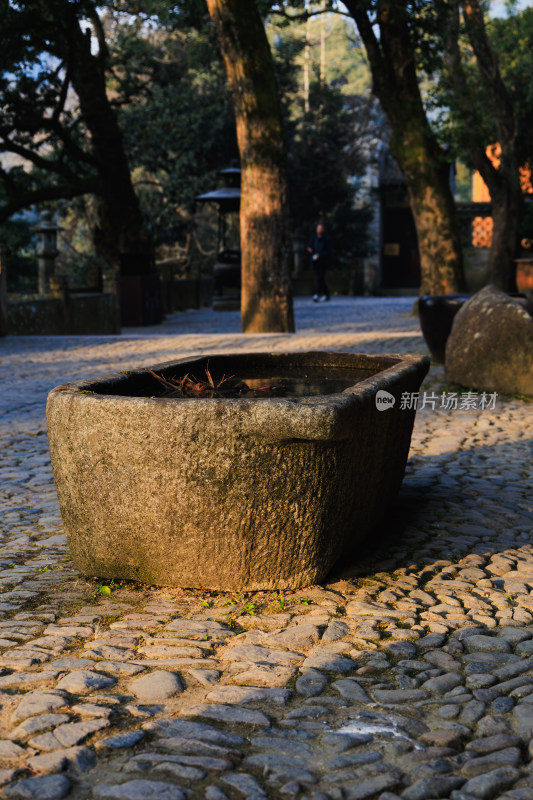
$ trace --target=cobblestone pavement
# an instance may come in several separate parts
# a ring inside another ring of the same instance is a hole
[[[161,328],[127,332],[121,337],[8,338],[0,341],[1,542],[0,559],[0,783],[5,798],[128,800],[259,800],[373,800],[480,799],[533,800],[533,571],[531,482],[533,403],[517,398],[498,398],[494,410],[424,408],[418,412],[406,476],[398,502],[357,562],[345,564],[325,585],[291,593],[216,594],[124,584],[117,587],[80,576],[72,565],[62,530],[48,461],[44,408],[47,391],[59,383],[199,352],[324,349],[369,352],[425,352],[416,318],[410,315],[413,299],[336,299],[320,307],[297,301],[297,335],[241,336],[237,314],[202,311],[173,315]],[[423,389],[436,394],[452,391],[434,366]]]

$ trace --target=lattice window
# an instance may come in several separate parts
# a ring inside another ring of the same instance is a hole
[[[522,167],[519,168],[520,183],[521,187],[523,193],[533,194],[533,190],[532,171],[531,166],[529,163]]]
[[[480,248],[490,247],[492,242],[493,222],[492,217],[482,217],[478,216],[473,219],[472,226],[472,243],[473,247]]]

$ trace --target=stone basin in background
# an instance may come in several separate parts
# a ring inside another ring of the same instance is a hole
[[[446,343],[452,328],[454,317],[471,295],[463,294],[450,294],[448,295],[427,295],[419,298],[417,306],[421,330],[432,357],[436,363],[444,363]]]
[[[456,316],[460,309],[475,295],[467,294],[450,294],[446,295],[427,295],[419,298],[417,306],[421,330],[434,362],[444,364],[445,360],[446,345]],[[527,310],[530,316],[533,312],[533,299],[524,293],[518,292],[516,293],[506,293],[508,297],[514,299]]]
[[[533,310],[529,298],[514,297],[500,291],[493,286],[484,288],[465,303],[455,317],[445,352],[445,374],[448,381],[487,392],[533,396]]]
[[[225,375],[288,374],[292,370],[319,375],[354,376],[354,384],[342,392],[318,396],[239,398],[166,398],[149,396],[159,391],[157,381],[144,369],[56,387],[48,396],[47,417],[52,466],[67,540],[75,562],[82,573],[103,578],[131,579],[152,584],[223,590],[294,589],[321,582],[342,554],[353,549],[382,518],[401,485],[408,454],[415,410],[399,408],[402,393],[417,392],[430,364],[428,357],[397,355],[373,356],[349,353],[310,352],[306,353],[215,355],[171,362],[150,367],[168,376],[205,373],[206,364],[215,379]],[[376,394],[387,391],[396,402],[377,405]]]

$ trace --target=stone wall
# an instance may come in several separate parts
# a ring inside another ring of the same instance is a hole
[[[112,294],[85,293],[87,294],[70,295],[65,299],[54,297],[39,297],[15,300],[7,303],[7,333],[13,335],[53,335],[116,334],[120,332],[116,308],[116,297]]]

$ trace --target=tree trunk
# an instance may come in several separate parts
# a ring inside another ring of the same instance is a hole
[[[516,154],[517,125],[512,100],[501,76],[497,58],[491,46],[486,32],[482,10],[477,0],[468,0],[463,5],[465,26],[477,63],[480,76],[491,102],[491,108],[494,115],[498,140],[501,150],[499,167],[494,165],[486,158],[479,158],[478,169],[489,190],[492,206],[493,231],[489,265],[491,282],[504,291],[516,289],[514,259],[518,256],[520,244],[519,228],[523,202],[519,176],[519,166]]]
[[[153,248],[151,238],[144,224],[139,203],[132,184],[128,162],[124,150],[122,133],[115,113],[107,96],[105,77],[105,53],[91,54],[91,35],[81,30],[79,19],[70,3],[65,10],[64,22],[67,33],[67,57],[71,65],[72,85],[78,97],[82,116],[91,136],[92,150],[96,160],[100,181],[100,187],[97,197],[97,223],[93,230],[94,243],[98,251],[109,264],[127,274],[133,272],[137,274],[148,272],[153,268]]]
[[[514,259],[518,257],[520,249],[519,245],[520,241],[519,228],[522,209],[522,202],[520,186],[518,184],[518,197],[516,191],[509,190],[509,183],[503,180],[501,188],[490,187],[493,227],[492,240],[489,261],[489,271],[491,283],[504,291],[516,291],[516,282],[515,277],[516,267]],[[518,169],[516,175],[518,179]]]
[[[471,161],[488,187],[491,200],[491,212],[493,223],[492,240],[489,258],[489,273],[491,283],[504,291],[516,291],[514,259],[518,257],[520,237],[519,232],[523,203],[519,177],[518,163],[514,154],[507,151],[505,158],[502,151],[499,167],[495,166],[487,156],[485,150],[481,148],[470,152]]]
[[[241,205],[240,209],[242,272],[241,316],[243,332],[294,332],[294,322],[289,270],[288,202],[281,114],[272,58],[261,18],[253,0],[207,0],[208,9],[217,31],[233,102],[241,162]]]
[[[373,91],[380,101],[392,127],[391,153],[397,161],[406,180],[417,232],[421,266],[420,294],[446,294],[461,291],[465,288],[461,246],[454,201],[449,182],[449,164],[430,127],[421,98],[416,71],[414,51],[404,6],[389,0],[378,0],[376,13],[381,37],[377,39],[369,13],[369,4],[354,0],[343,0],[357,26],[367,52],[373,80]]]
[[[462,251],[455,211],[455,205],[449,184],[450,164],[442,158],[426,123],[419,119],[417,130],[414,115],[410,121],[411,132],[403,130],[401,138],[393,134],[390,147],[392,154],[398,163],[407,182],[411,207],[415,222],[419,245],[421,276],[420,294],[438,295],[464,291],[465,287],[462,268]]]

